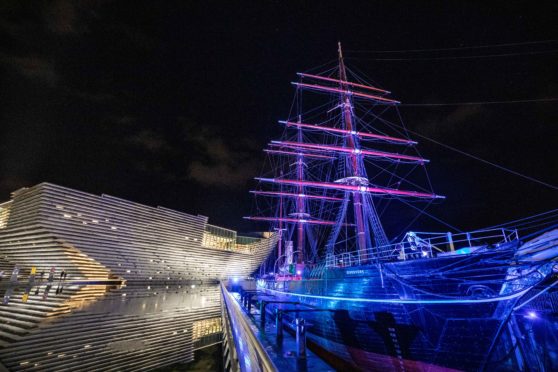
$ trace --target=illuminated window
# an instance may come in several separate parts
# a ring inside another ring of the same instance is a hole
[[[11,203],[8,203],[10,202],[0,205],[0,229],[5,228],[6,228],[7,225],[10,212],[10,207]]]
[[[251,253],[255,243],[259,242],[262,239],[256,238],[238,236],[235,231],[207,224],[202,239],[202,246],[210,248],[215,248],[219,249],[236,251],[248,253]]]
[[[216,318],[212,318],[193,322],[193,340],[212,334],[217,333],[222,331],[221,322],[221,318],[220,317]]]

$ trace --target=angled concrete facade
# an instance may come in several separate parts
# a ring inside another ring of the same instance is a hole
[[[52,266],[63,269],[68,273],[68,279],[96,279],[121,278],[128,281],[141,280],[218,280],[234,276],[246,276],[252,273],[270,253],[277,241],[275,234],[260,238],[245,238],[225,248],[202,245],[210,229],[207,217],[187,214],[159,207],[155,208],[105,195],[98,196],[47,183],[16,191],[11,201],[0,206],[3,210],[3,220],[0,224],[0,252],[6,260],[27,267],[35,266],[41,269],[47,269]]]
[[[47,183],[15,191],[10,201],[0,204],[0,269],[5,272],[0,284],[0,326],[0,362],[10,370],[69,370],[73,371],[148,370],[179,362],[193,361],[194,349],[203,337],[217,335],[215,327],[221,314],[217,281],[227,278],[248,276],[255,271],[277,243],[277,235],[264,233],[260,238],[238,237],[236,232],[208,224],[207,217],[147,206],[105,195],[98,196]],[[18,284],[11,283],[9,277],[15,266],[19,268]],[[31,267],[36,267],[35,283],[28,283]],[[47,277],[53,268],[54,280],[49,284]],[[68,274],[62,279],[61,272]]]

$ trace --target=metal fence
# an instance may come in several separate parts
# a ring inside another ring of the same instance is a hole
[[[221,284],[224,324],[223,328],[226,339],[225,343],[231,347],[229,363],[225,363],[229,370],[236,371],[276,371],[278,370],[267,353],[258,340],[254,330],[248,317],[242,310],[239,304],[223,284]]]
[[[495,246],[519,239],[517,230],[500,228],[501,229],[488,229],[456,234],[448,233],[408,232],[400,242],[388,245],[370,248],[364,251],[345,252],[326,256],[326,267],[340,267],[355,266],[374,261],[400,261],[429,258],[439,255],[448,254],[467,254],[473,252],[480,247]]]

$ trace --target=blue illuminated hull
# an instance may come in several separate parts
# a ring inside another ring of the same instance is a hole
[[[517,243],[473,255],[460,255],[383,264],[381,271],[377,265],[365,265],[346,268],[328,268],[319,280],[280,281],[267,283],[267,291],[271,294],[321,310],[301,313],[308,323],[309,339],[321,348],[350,364],[354,369],[369,370],[413,370],[420,371],[449,370],[479,370],[487,366],[498,341],[507,330],[505,326],[516,305],[551,275],[551,264],[541,262],[534,270],[532,264],[522,266],[514,262]],[[297,315],[291,312],[287,316],[293,318]]]

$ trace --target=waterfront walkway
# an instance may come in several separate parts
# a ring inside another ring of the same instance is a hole
[[[277,297],[267,295],[250,287],[249,282],[232,285],[221,284],[222,297],[224,330],[225,338],[224,345],[225,371],[332,371],[336,370],[313,352],[306,347],[306,326],[303,313],[312,309],[296,302],[282,300]],[[283,316],[288,313],[295,313],[294,322],[287,322]]]

